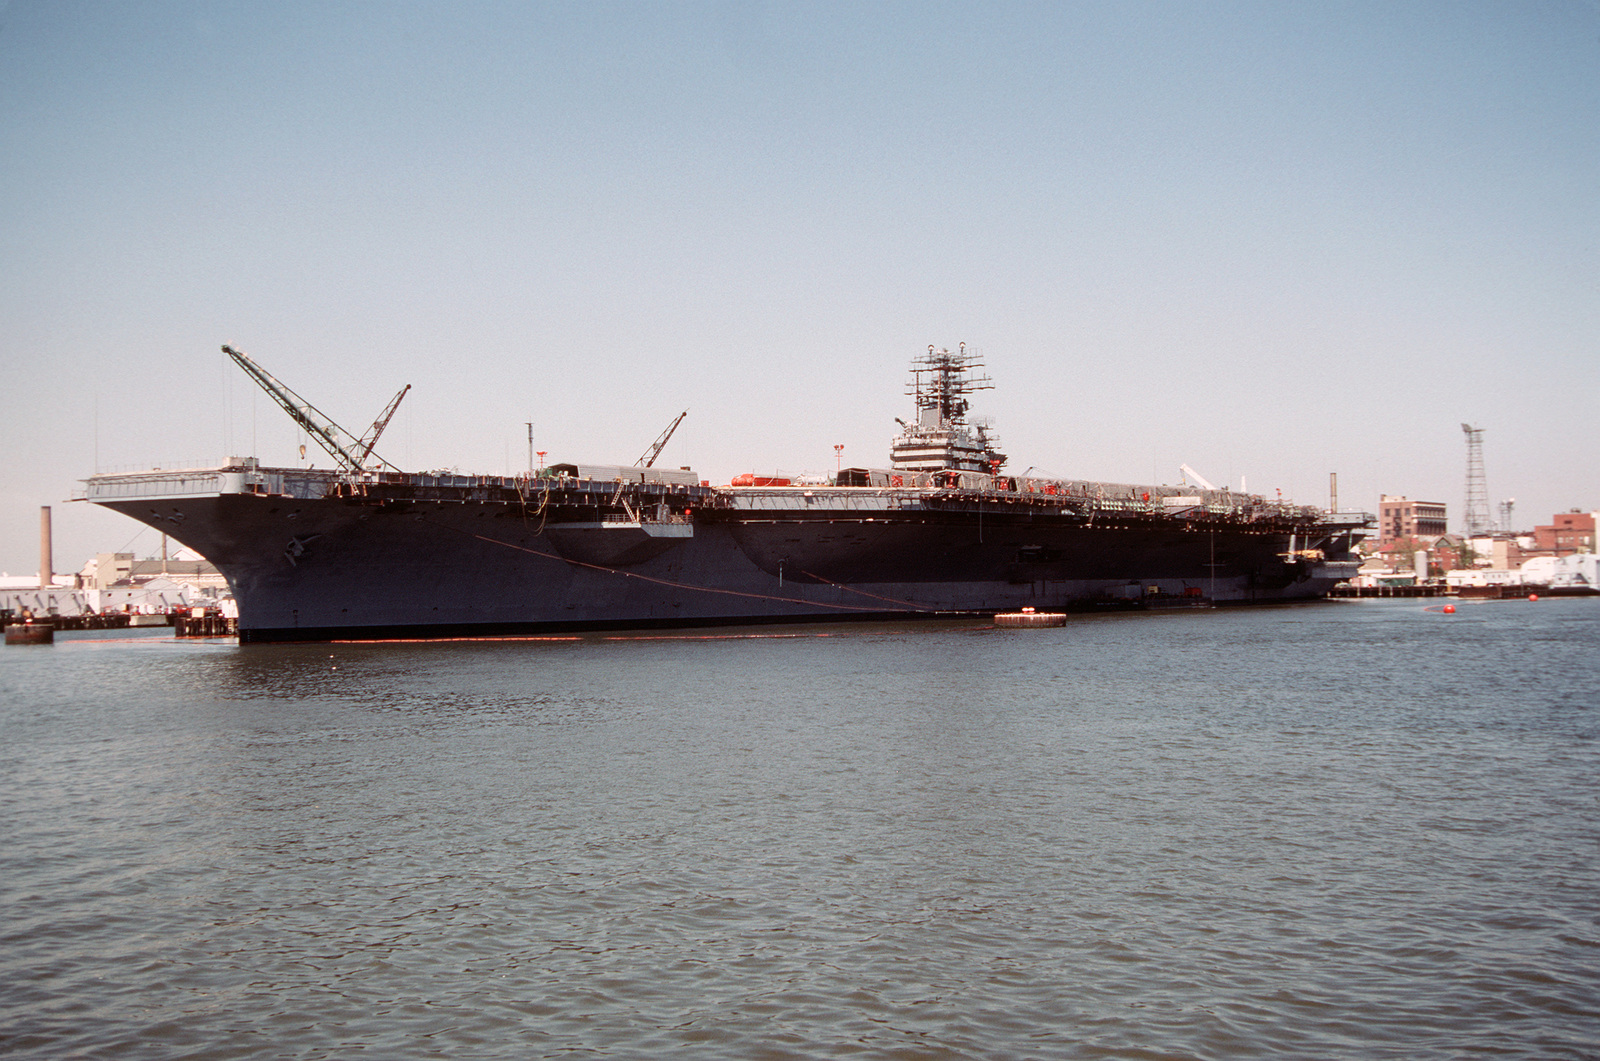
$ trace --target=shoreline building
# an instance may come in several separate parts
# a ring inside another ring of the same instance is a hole
[[[1555,556],[1596,552],[1596,513],[1574,509],[1564,513],[1553,514],[1551,524],[1535,526],[1533,534],[1535,552]]]
[[[1361,570],[1363,584],[1376,584],[1366,580],[1377,579],[1390,584],[1400,580],[1423,582],[1461,563],[1463,549],[1461,539],[1447,533],[1447,508],[1445,502],[1414,500],[1406,496],[1382,494],[1379,501],[1378,534],[1363,545],[1368,558]]]
[[[73,616],[91,613],[94,609],[71,576],[50,576],[50,586],[41,586],[39,576],[20,576],[0,575],[0,611],[8,620],[26,613],[36,617]]]
[[[1517,569],[1529,561],[1540,558],[1560,558],[1597,553],[1596,527],[1600,512],[1573,510],[1553,515],[1550,523],[1536,526],[1531,532],[1503,532],[1474,541],[1472,545],[1480,558],[1480,563],[1496,569]]]
[[[77,578],[96,612],[164,612],[197,604],[215,604],[219,598],[229,595],[226,580],[215,566],[202,559],[136,559],[132,553],[100,553],[86,564]]]
[[[1412,500],[1404,496],[1381,495],[1379,506],[1379,545],[1406,539],[1435,539],[1447,533],[1447,508],[1444,502]]]

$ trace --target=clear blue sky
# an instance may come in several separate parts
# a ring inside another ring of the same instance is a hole
[[[0,8],[0,569],[36,571],[38,506],[55,503],[57,570],[75,570],[95,551],[154,552],[159,539],[125,518],[64,501],[90,472],[255,452],[269,464],[297,461],[297,431],[218,351],[233,343],[357,433],[405,382],[415,385],[379,450],[400,466],[503,473],[526,466],[526,420],[550,458],[631,463],[680,410],[690,414],[661,460],[721,483],[743,470],[831,471],[838,442],[848,464],[885,465],[910,359],[930,343],[981,350],[997,388],[976,396],[1014,462],[1073,476],[1174,483],[1184,461],[1215,481],[1325,505],[1329,472],[1339,472],[1341,505],[1374,509],[1380,492],[1447,501],[1459,527],[1465,464],[1462,420],[1483,426],[1490,501],[1514,497],[1523,527],[1568,508],[1600,509],[1600,6],[1593,2],[864,4],[748,3],[16,3]]]

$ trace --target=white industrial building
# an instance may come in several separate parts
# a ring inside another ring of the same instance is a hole
[[[1579,553],[1560,557],[1546,556],[1532,558],[1516,569],[1499,567],[1464,569],[1445,573],[1446,583],[1453,590],[1500,586],[1534,586],[1570,592],[1600,592],[1600,554]]]
[[[95,611],[86,594],[75,588],[74,581],[70,576],[57,576],[49,587],[41,587],[38,576],[16,576],[0,575],[0,610],[16,615],[26,613],[37,616],[75,616]]]

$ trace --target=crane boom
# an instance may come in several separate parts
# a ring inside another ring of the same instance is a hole
[[[687,415],[687,409],[673,421],[644,454],[635,462],[635,466],[651,467],[680,423]]]
[[[1208,490],[1216,490],[1217,488],[1187,464],[1185,463],[1180,465],[1180,471],[1191,479],[1202,488]]]
[[[314,439],[328,452],[343,471],[353,474],[364,471],[365,452],[358,456],[362,443],[330,418],[257,365],[248,355],[223,344],[222,351],[229,356],[253,379]],[[371,452],[369,443],[365,450]]]
[[[412,387],[407,383],[403,388],[390,402],[359,442],[361,448],[359,456],[363,466],[371,454],[373,448],[395,413],[400,403]]]

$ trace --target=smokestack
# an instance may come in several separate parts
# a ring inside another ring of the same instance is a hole
[[[51,512],[50,506],[42,506],[40,526],[40,589],[50,589],[53,583],[53,566]]]

